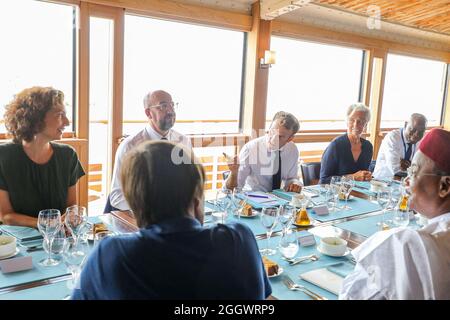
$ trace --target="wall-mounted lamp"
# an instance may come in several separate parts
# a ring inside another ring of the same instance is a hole
[[[264,58],[261,58],[260,63],[260,67],[261,69],[265,69],[271,67],[272,64],[275,64],[276,59],[276,55],[275,51],[266,50],[265,53]]]

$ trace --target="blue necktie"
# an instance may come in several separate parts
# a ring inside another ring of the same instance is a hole
[[[410,160],[412,152],[412,143],[407,143],[408,147],[406,152],[405,155],[405,160],[411,161]]]

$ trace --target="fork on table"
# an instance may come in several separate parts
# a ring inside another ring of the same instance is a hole
[[[287,286],[289,290],[296,291],[300,291],[304,293],[310,297],[315,300],[328,300],[328,299],[324,297],[317,294],[303,286],[294,282],[289,276],[285,275],[283,277],[283,283]]]

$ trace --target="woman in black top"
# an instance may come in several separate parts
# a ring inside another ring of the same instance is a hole
[[[64,129],[69,123],[65,110],[63,93],[50,87],[35,87],[24,90],[16,95],[13,101],[6,106],[6,111],[4,116],[6,128],[13,138],[13,142],[0,145],[0,221],[5,224],[33,227],[37,226],[37,217],[40,210],[52,208],[57,209],[64,213],[65,208],[77,203],[76,185],[80,177],[85,174],[75,151],[71,146],[54,143],[52,141],[61,139]]]
[[[361,137],[370,119],[370,110],[364,104],[353,104],[348,108],[347,115],[347,133],[333,140],[326,149],[322,157],[320,175],[320,183],[330,183],[331,177],[336,176],[351,175],[355,180],[362,181],[366,181],[371,179],[371,173],[368,169],[372,159],[373,151],[373,147],[370,142]]]

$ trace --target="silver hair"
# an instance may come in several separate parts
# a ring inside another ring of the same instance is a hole
[[[153,91],[151,91],[147,93],[144,97],[143,102],[144,108],[148,108],[151,98],[151,97],[153,93]]]
[[[371,116],[370,109],[362,103],[357,103],[350,105],[347,110],[347,119],[349,118],[351,114],[355,111],[361,111],[365,113],[366,123],[370,121]]]

